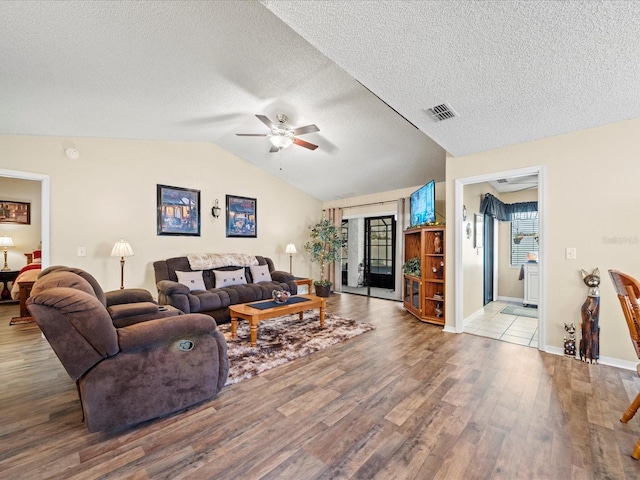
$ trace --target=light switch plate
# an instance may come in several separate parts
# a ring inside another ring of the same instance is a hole
[[[567,247],[565,250],[565,258],[569,260],[575,260],[577,259],[577,255],[576,248]]]
[[[86,255],[86,247],[77,247],[77,256],[81,257],[85,257]]]

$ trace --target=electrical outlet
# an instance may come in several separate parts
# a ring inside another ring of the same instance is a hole
[[[565,250],[565,258],[568,260],[575,260],[577,259],[577,255],[576,248],[572,248],[568,247]]]
[[[86,247],[77,247],[77,256],[81,257],[85,257],[86,255]]]

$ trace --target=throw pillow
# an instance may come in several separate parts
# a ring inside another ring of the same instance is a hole
[[[250,266],[250,270],[252,278],[254,283],[267,282],[271,282],[272,278],[270,274],[268,265],[260,265],[256,266]]]
[[[246,284],[247,282],[245,277],[244,268],[240,268],[242,269],[227,271],[213,270],[215,277],[215,288],[221,288],[231,286],[233,285]]]
[[[184,272],[180,271],[176,271],[177,278],[179,283],[183,284],[189,287],[190,291],[201,290],[206,290],[203,278],[202,271]]]

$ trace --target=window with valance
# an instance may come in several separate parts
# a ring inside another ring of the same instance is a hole
[[[538,202],[536,201],[506,204],[494,196],[486,193],[481,203],[480,212],[494,217],[500,221],[511,222],[510,260],[511,266],[518,266],[528,261],[529,253],[538,253]]]

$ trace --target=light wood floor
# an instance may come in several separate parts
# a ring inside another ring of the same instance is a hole
[[[328,311],[375,323],[376,330],[224,389],[217,398],[178,414],[115,433],[89,433],[83,424],[75,387],[35,325],[8,326],[10,317],[17,315],[18,306],[0,306],[0,479],[75,479],[98,478],[129,479],[334,479],[351,478],[374,479],[640,479],[640,463],[628,456],[640,433],[640,417],[622,425],[618,418],[640,388],[636,373],[541,353],[535,349],[468,334],[447,334],[439,327],[423,324],[404,312],[400,303],[345,294],[331,296]]]

